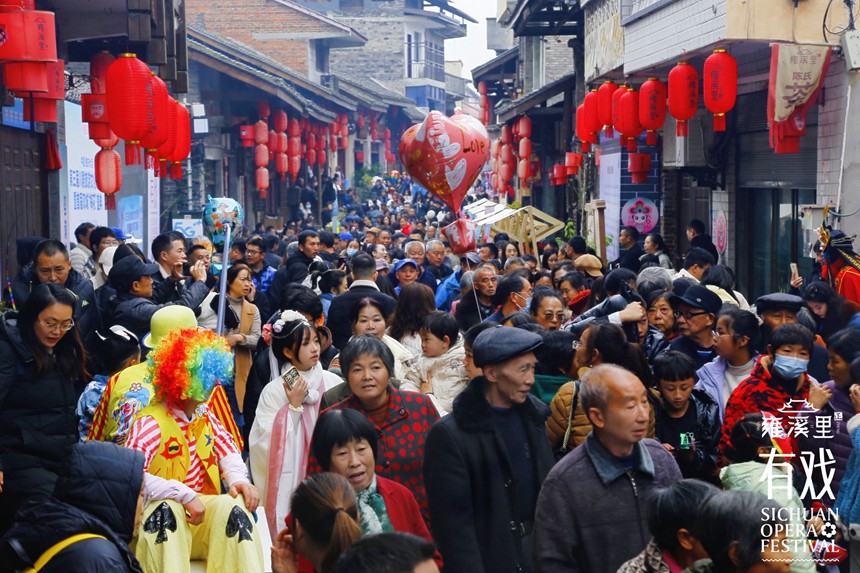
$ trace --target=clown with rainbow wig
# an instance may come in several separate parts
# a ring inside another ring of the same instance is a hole
[[[251,484],[239,450],[231,435],[215,417],[209,414],[206,403],[216,386],[230,382],[233,375],[233,357],[225,340],[208,330],[185,329],[170,333],[150,355],[147,365],[147,378],[154,390],[155,398],[142,412],[131,427],[125,446],[141,451],[145,455],[144,512],[138,536],[136,555],[146,573],[189,571],[191,559],[207,558],[207,572],[227,572],[262,571],[263,559],[259,535],[252,512],[256,510],[259,500],[256,488]],[[223,480],[230,494],[221,495]]]

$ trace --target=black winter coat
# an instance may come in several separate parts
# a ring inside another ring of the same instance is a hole
[[[8,527],[17,507],[28,498],[50,496],[58,475],[65,465],[64,461],[69,449],[79,440],[75,407],[82,388],[82,381],[68,379],[53,368],[37,378],[35,371],[35,359],[22,340],[18,327],[17,313],[9,312],[0,317],[0,469],[4,474],[3,492],[0,496],[0,532]]]
[[[696,412],[696,428],[694,433],[696,448],[696,457],[687,462],[682,455],[676,455],[675,459],[684,477],[700,479],[718,484],[717,465],[718,447],[721,436],[721,424],[719,406],[707,392],[700,388],[694,388],[690,398],[690,406],[694,407]],[[655,410],[655,422],[659,438],[661,425],[665,423],[668,415],[661,402]]]
[[[59,478],[53,498],[27,501],[17,514],[14,526],[0,540],[0,572],[19,570],[32,564],[44,552],[58,542],[77,534],[90,533],[103,536],[107,539],[89,539],[75,543],[54,557],[42,571],[46,573],[78,571],[97,572],[142,572],[141,567],[126,544],[132,539],[137,503],[144,475],[144,457],[141,453],[105,442],[88,442],[76,446],[69,457],[65,474]]]
[[[531,536],[522,537],[517,519],[517,493],[514,487],[512,467],[502,437],[495,428],[491,408],[483,393],[485,378],[478,377],[455,399],[452,412],[431,428],[427,441],[424,465],[424,473],[434,537],[444,561],[446,573],[496,573],[532,571],[533,567],[529,557]],[[553,457],[544,425],[550,413],[549,408],[534,396],[529,395],[528,400],[515,408],[521,418],[535,463],[535,482],[538,489],[553,466]]]
[[[367,297],[375,299],[382,305],[386,318],[391,315],[396,304],[395,299],[370,286],[354,285],[347,291],[337,296],[332,300],[328,315],[327,324],[332,333],[332,343],[336,347],[342,350],[352,335],[351,327],[349,319],[353,306],[361,299]]]
[[[74,319],[78,324],[80,332],[89,332],[94,316],[90,311],[94,308],[95,301],[94,296],[94,288],[91,280],[74,269],[70,269],[64,287],[72,291],[78,298],[74,311]],[[27,301],[34,286],[40,283],[35,272],[34,264],[30,263],[23,268],[12,283],[12,290],[17,308],[21,310]]]
[[[119,293],[111,302],[111,310],[110,325],[119,324],[132,331],[141,340],[150,330],[150,321],[154,313],[163,307],[173,304],[180,304],[193,310],[200,306],[209,293],[205,283],[196,281],[185,289],[180,300],[172,303],[157,304],[150,299],[126,293]]]

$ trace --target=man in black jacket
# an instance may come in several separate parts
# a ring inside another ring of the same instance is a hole
[[[320,249],[320,241],[319,234],[313,230],[304,230],[298,236],[298,252],[288,257],[285,263],[276,273],[268,294],[271,308],[276,308],[280,305],[283,294],[289,284],[301,284],[308,275],[310,265],[318,254]]]
[[[646,386],[632,373],[617,366],[604,364],[593,368],[581,383],[579,398],[593,428],[585,442],[563,458],[549,473],[540,492],[535,519],[535,566],[540,573],[615,573],[624,562],[640,553],[649,541],[647,522],[649,502],[655,491],[683,478],[672,455],[656,440],[644,438],[648,428],[650,409]]]
[[[394,298],[381,292],[375,282],[377,275],[376,262],[370,255],[363,253],[354,257],[351,262],[352,266],[351,276],[353,281],[348,291],[337,296],[333,299],[328,313],[327,326],[332,331],[333,344],[338,348],[343,348],[351,336],[350,316],[353,307],[360,299],[368,297],[375,299],[382,305],[386,318],[393,312],[396,302]]]
[[[609,265],[613,268],[626,268],[636,273],[639,272],[641,265],[640,259],[645,253],[643,247],[638,243],[639,237],[639,232],[637,228],[632,226],[626,226],[621,229],[619,236],[619,245],[626,250],[614,261]]]
[[[554,461],[544,427],[550,409],[529,391],[534,383],[535,351],[542,343],[542,336],[524,330],[501,326],[487,329],[478,336],[472,347],[474,364],[483,370],[455,400],[452,413],[435,424],[428,435],[424,463],[424,475],[434,536],[448,571],[486,573],[533,572],[532,534],[538,492]]]

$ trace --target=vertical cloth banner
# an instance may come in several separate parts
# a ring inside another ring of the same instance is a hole
[[[816,97],[824,82],[830,62],[831,47],[773,43],[772,48],[767,110],[770,133],[770,145],[776,153],[799,153],[800,137],[806,134],[806,112],[816,102]]]

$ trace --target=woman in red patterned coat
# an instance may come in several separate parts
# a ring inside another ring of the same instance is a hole
[[[430,399],[422,393],[398,391],[390,382],[394,366],[394,356],[383,341],[371,335],[354,336],[340,353],[341,369],[351,391],[351,395],[332,406],[331,409],[354,409],[365,415],[374,425],[379,438],[376,459],[376,473],[406,487],[415,496],[425,522],[429,523],[426,496],[423,477],[423,462],[426,437],[430,428],[440,417]],[[316,459],[312,454],[309,461],[309,473],[320,470]]]

